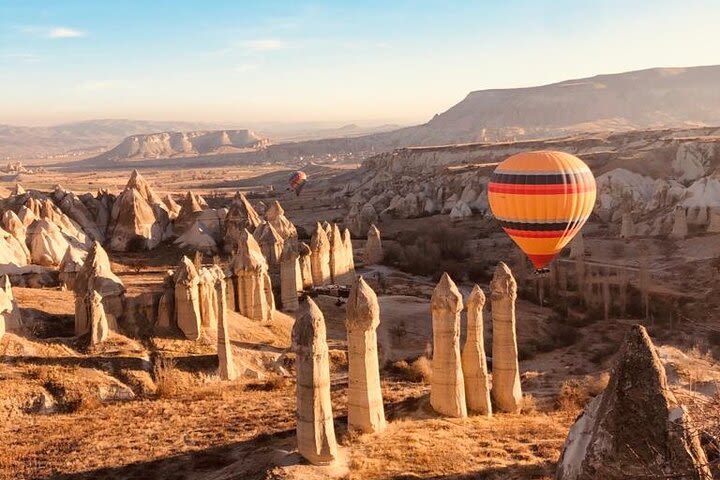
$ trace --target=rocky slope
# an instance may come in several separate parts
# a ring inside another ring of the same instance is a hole
[[[610,134],[588,134],[559,139],[491,144],[482,143],[433,147],[404,148],[369,158],[357,172],[347,175],[345,187],[335,192],[337,199],[346,199],[350,210],[348,224],[364,225],[386,215],[403,218],[445,213],[459,220],[471,215],[488,213],[486,187],[495,165],[516,152],[547,149],[565,151],[581,157],[595,173],[598,189],[598,198],[594,212],[596,219],[610,223],[619,230],[623,214],[632,226],[625,236],[669,234],[673,227],[677,206],[684,212],[691,232],[720,231],[720,177],[717,170],[720,165],[720,128],[697,128],[693,129],[649,130]]]

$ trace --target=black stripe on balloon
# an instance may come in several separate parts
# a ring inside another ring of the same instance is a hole
[[[557,231],[572,230],[581,222],[577,221],[550,223],[540,223],[518,222],[500,221],[502,227],[516,230],[533,231]]]
[[[574,183],[580,176],[584,176],[585,173],[551,174],[519,174],[493,173],[491,176],[491,182],[497,183],[508,184],[542,185],[563,184]]]

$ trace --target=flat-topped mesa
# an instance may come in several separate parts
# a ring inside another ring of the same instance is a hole
[[[8,275],[4,275],[0,280],[0,339],[5,331],[21,332],[23,329],[23,324],[20,309],[14,297],[10,280]]]
[[[459,341],[460,333],[460,313],[463,307],[462,297],[455,284],[447,273],[444,273],[434,291],[431,300],[433,335],[433,369],[431,385],[430,401],[431,405],[436,412],[451,417],[467,417],[467,410]]]
[[[522,407],[522,393],[520,381],[516,332],[515,304],[517,296],[517,284],[508,266],[501,261],[496,267],[493,278],[490,284],[491,293],[493,334],[492,339],[492,397],[496,406],[500,411],[512,413],[519,413]]]
[[[217,341],[218,363],[218,376],[223,380],[233,380],[237,378],[236,370],[234,365],[232,348],[228,329],[228,325],[226,284],[225,275],[221,267],[215,265],[211,270],[214,275],[215,283],[214,282],[215,295],[217,302]]]
[[[325,465],[333,463],[337,459],[338,449],[335,435],[330,390],[330,378],[329,357],[324,316],[312,299],[306,297],[301,303],[292,332],[292,349],[296,355],[297,385],[297,440],[299,453],[314,465]]]
[[[312,253],[311,258],[311,265],[313,284],[315,286],[322,286],[331,283],[330,258],[330,243],[326,231],[320,223],[318,222],[311,238],[310,248]]]
[[[379,372],[377,337],[377,328],[380,322],[380,311],[376,294],[362,277],[358,277],[351,290],[346,306],[346,323],[348,339],[348,427],[367,433],[374,433],[384,430],[386,426]]]
[[[230,267],[232,276],[234,304],[235,311],[250,319],[262,322],[271,322],[274,306],[274,299],[270,277],[268,273],[268,265],[257,243],[247,230],[244,230],[240,237],[237,252],[232,259]]]
[[[198,272],[198,286],[201,322],[202,327],[211,330],[216,330],[218,326],[218,300],[216,296],[216,290],[215,286],[217,273],[214,268],[207,268],[203,267]]]
[[[175,298],[175,310],[177,325],[187,339],[192,340],[198,340],[201,335],[201,317],[199,293],[199,275],[192,261],[184,255],[174,274],[175,288],[174,296]]]
[[[125,288],[122,282],[112,271],[110,261],[106,251],[102,247],[96,240],[92,245],[90,250],[75,278],[73,289],[75,295],[76,311],[76,317],[84,315],[83,299],[91,287],[92,279],[92,288],[100,294],[102,298],[104,311],[110,330],[117,330],[118,324],[124,313],[125,299]],[[85,326],[83,331],[76,330],[76,335],[81,335],[87,332],[90,322],[84,321],[79,324]]]
[[[373,223],[367,233],[367,240],[364,249],[364,262],[366,266],[381,263],[384,257],[379,229],[378,229]]]
[[[297,230],[293,223],[285,216],[284,210],[278,201],[274,200],[268,208],[265,214],[265,218],[268,223],[273,226],[279,235],[285,240],[292,238],[297,238]]]
[[[685,206],[677,205],[674,211],[673,218],[673,226],[669,236],[670,238],[679,240],[683,239],[687,236],[688,232],[687,214]]]
[[[244,230],[248,230],[251,234],[261,224],[262,220],[260,216],[247,199],[244,194],[238,192],[235,196],[228,210],[224,223],[224,242],[226,251],[232,253],[236,250],[241,235]]]
[[[280,261],[280,281],[281,303],[283,311],[294,311],[298,309],[298,292],[303,291],[303,284],[299,259],[298,246],[297,240],[292,237],[285,242],[282,255]]]
[[[113,205],[108,226],[108,236],[110,240],[110,250],[125,251],[147,250],[155,248],[166,236],[170,220],[167,208],[160,198],[154,192],[149,185],[137,171],[133,171],[130,179],[124,190],[118,196]]]
[[[303,289],[312,287],[313,283],[311,259],[312,255],[311,250],[308,244],[304,242],[300,242],[298,246],[299,262]]]
[[[592,480],[596,479],[619,480],[629,478],[647,478],[648,473],[659,472],[659,478],[681,478],[687,480],[709,480],[713,477],[708,466],[708,460],[700,444],[699,435],[688,414],[668,386],[665,370],[655,348],[644,327],[635,324],[627,335],[610,375],[609,383],[604,392],[593,399],[569,431],[558,466],[556,480]]]
[[[487,367],[487,363],[484,345],[484,335],[483,310],[486,300],[484,292],[478,285],[474,285],[467,301],[467,331],[466,342],[462,351],[462,366],[467,404],[469,410],[489,417],[493,415],[490,397],[489,377]]]

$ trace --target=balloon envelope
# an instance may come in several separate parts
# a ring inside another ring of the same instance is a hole
[[[304,172],[300,171],[296,171],[291,174],[288,179],[290,188],[295,191],[298,196],[302,188],[307,180],[307,176]]]
[[[594,176],[586,164],[577,157],[563,152],[547,151],[534,151],[513,155],[501,163],[494,172],[488,187],[488,198],[491,210],[505,231],[530,259],[537,269],[541,269],[551,261],[571,240],[583,226],[591,214],[596,198],[596,186]]]

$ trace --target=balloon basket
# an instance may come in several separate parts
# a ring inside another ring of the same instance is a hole
[[[534,270],[534,277],[539,278],[544,278],[548,276],[550,272],[550,268],[539,268]]]

